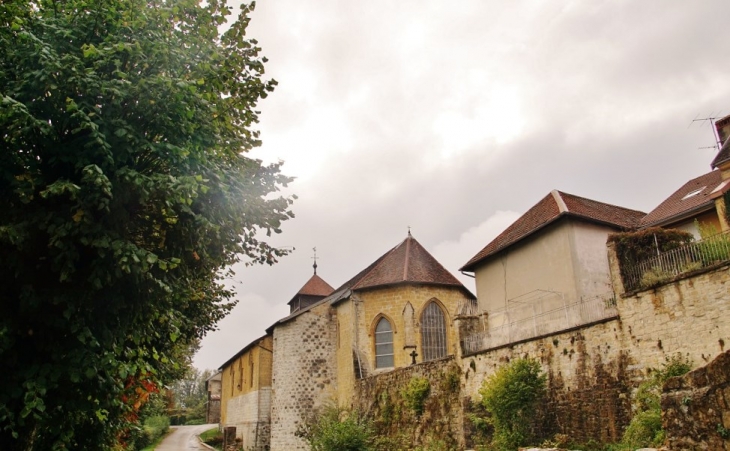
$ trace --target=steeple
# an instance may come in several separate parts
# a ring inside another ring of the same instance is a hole
[[[310,258],[314,259],[313,267],[313,274],[310,278],[294,296],[288,303],[290,306],[290,314],[309,306],[330,295],[334,290],[329,284],[317,275],[317,261],[319,258],[316,254],[316,247],[313,248],[314,256]]]

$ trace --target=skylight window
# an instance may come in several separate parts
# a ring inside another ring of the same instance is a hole
[[[701,193],[706,187],[707,186],[704,186],[700,188],[692,191],[686,194],[682,199],[683,200],[693,197]]]

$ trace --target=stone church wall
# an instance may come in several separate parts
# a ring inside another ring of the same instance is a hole
[[[336,323],[331,316],[329,304],[320,304],[285,323],[277,325],[274,329],[273,387],[271,413],[271,451],[309,450],[308,444],[301,438],[295,435],[300,426],[316,408],[334,399],[336,387],[335,347],[336,343]]]
[[[242,440],[243,449],[254,451],[264,451],[269,445],[270,410],[271,404],[271,388],[266,387],[232,398],[228,401],[227,406],[226,418],[230,419],[226,425],[236,427],[236,436]]]

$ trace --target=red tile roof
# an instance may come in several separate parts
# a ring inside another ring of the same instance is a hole
[[[531,235],[551,223],[564,216],[568,216],[611,226],[620,229],[630,229],[638,226],[641,219],[646,213],[612,205],[554,190],[526,212],[464,265],[460,270],[465,271],[473,271],[478,263]]]
[[[461,283],[447,270],[416,240],[409,234],[407,238],[380,258],[352,285],[352,290],[365,289],[403,283],[417,283],[437,285],[453,286],[465,289]]]
[[[321,278],[318,275],[314,274],[305,284],[298,292],[297,295],[323,296],[324,297],[328,296],[334,292],[334,288]]]
[[[686,183],[660,204],[641,221],[641,227],[661,226],[690,217],[713,207],[715,199],[730,189],[730,181],[722,182],[721,171],[715,170],[691,180]]]

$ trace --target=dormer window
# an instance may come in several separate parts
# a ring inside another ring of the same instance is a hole
[[[701,193],[706,187],[707,186],[702,186],[701,188],[694,190],[686,194],[682,199],[683,200],[685,200],[695,196]]]

